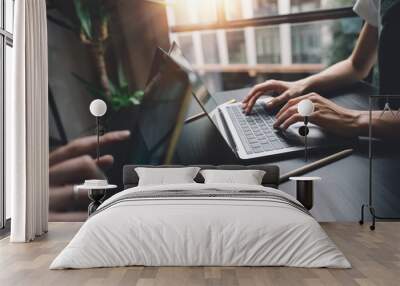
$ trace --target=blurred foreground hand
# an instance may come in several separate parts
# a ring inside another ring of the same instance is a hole
[[[81,191],[76,195],[73,190],[74,186],[81,184],[88,179],[106,179],[103,171],[112,166],[114,161],[113,155],[104,155],[100,157],[98,163],[95,157],[97,144],[97,136],[88,136],[74,140],[67,144],[51,152],[49,158],[49,175],[50,191],[49,206],[50,210],[49,221],[84,221],[87,216],[86,210],[89,203],[87,192]],[[107,133],[100,137],[100,146],[102,147],[114,144],[123,141],[128,140],[130,136],[130,130],[124,130],[122,131],[116,131]]]

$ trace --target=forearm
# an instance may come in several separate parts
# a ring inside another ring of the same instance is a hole
[[[317,92],[322,92],[332,90],[336,88],[344,87],[352,84],[362,79],[362,74],[355,69],[351,61],[351,59],[347,59],[336,64],[319,73],[316,74],[301,80],[299,82],[304,88],[304,93]]]
[[[365,24],[360,34],[358,41],[350,57],[347,59],[336,64],[317,74],[311,76],[298,82],[303,86],[305,92],[303,93],[316,92],[321,92],[350,85],[365,78],[369,73],[376,61],[377,54],[378,32],[377,28],[367,24]]]
[[[373,137],[378,138],[387,139],[400,139],[400,133],[396,131],[400,129],[400,118],[394,116],[390,111],[386,111],[383,115],[381,111],[373,111],[371,115],[371,122]],[[357,131],[359,136],[369,136],[369,131],[370,115],[369,111],[358,111],[357,127]],[[397,112],[396,110],[393,112]]]

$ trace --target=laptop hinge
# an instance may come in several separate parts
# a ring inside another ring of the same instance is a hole
[[[220,116],[223,127],[226,135],[227,135],[227,139],[229,144],[231,148],[234,152],[237,157],[239,158],[238,153],[238,149],[236,144],[235,143],[230,130],[228,127],[225,117],[223,113],[220,108],[217,108],[218,112],[219,117]]]

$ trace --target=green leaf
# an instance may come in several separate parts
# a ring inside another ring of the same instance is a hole
[[[111,94],[111,98],[107,97],[104,92],[99,88],[76,74],[72,73],[75,78],[84,85],[90,94],[95,98],[99,98],[103,99],[108,102],[109,102],[113,110],[117,111],[122,108],[140,104],[144,96],[144,91],[140,90],[132,92],[130,91],[128,86],[115,86],[110,79],[109,84]]]
[[[140,90],[139,90],[134,93],[134,97],[140,100],[142,100],[144,96],[144,91]]]
[[[74,0],[75,8],[77,15],[81,25],[81,28],[86,35],[87,38],[92,39],[92,24],[91,19],[90,12],[87,6],[83,5],[82,0]]]
[[[140,102],[137,98],[131,97],[130,100],[134,105],[139,105],[140,103]]]
[[[144,95],[144,92],[140,90],[137,90],[139,91],[135,91],[130,97],[130,101],[135,105],[139,105],[140,104],[142,99]]]
[[[115,97],[110,101],[112,101],[112,105],[115,110],[119,110],[119,109],[124,107],[128,107],[132,105],[132,102],[130,102],[129,98],[125,97]]]

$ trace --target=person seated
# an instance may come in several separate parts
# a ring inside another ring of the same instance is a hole
[[[322,96],[323,92],[351,85],[367,77],[379,57],[379,84],[380,94],[386,95],[393,94],[400,94],[400,80],[396,78],[400,64],[400,43],[397,39],[400,15],[400,0],[357,0],[353,10],[366,21],[363,27],[351,56],[319,73],[303,79],[293,82],[270,80],[254,86],[250,93],[242,100],[244,113],[250,113],[257,99],[268,92],[280,94],[267,103],[267,108],[272,109],[283,105],[276,117],[275,127],[285,129],[294,123],[304,119],[297,113],[297,104],[302,100],[308,98],[315,104],[315,112],[309,117],[309,121],[339,135],[346,136],[367,136],[369,128],[369,111],[354,110],[343,107]],[[399,112],[384,112],[377,110],[372,113],[372,127],[377,137],[387,137],[400,136],[392,132],[400,126],[400,116],[392,116]]]

